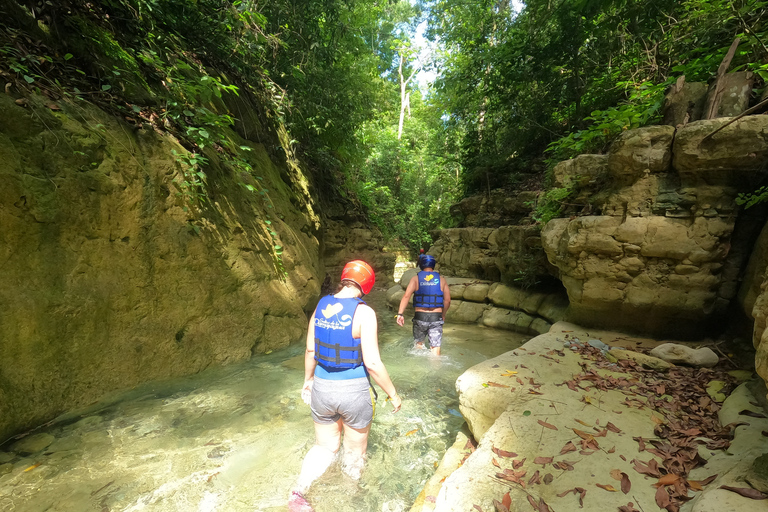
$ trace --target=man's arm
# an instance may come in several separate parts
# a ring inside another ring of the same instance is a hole
[[[450,288],[444,277],[441,281],[441,285],[443,288],[443,301],[442,316],[442,320],[445,321],[445,317],[448,309],[449,309],[451,301]]]
[[[404,326],[404,316],[402,316],[406,309],[411,296],[414,293],[418,286],[418,280],[417,276],[413,276],[408,285],[402,298],[398,308],[398,315],[396,320],[399,326]]]

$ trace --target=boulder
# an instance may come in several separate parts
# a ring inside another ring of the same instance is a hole
[[[635,351],[613,348],[609,354],[619,360],[625,359],[634,361],[646,368],[662,372],[667,371],[675,365],[657,357],[652,356]]]
[[[665,343],[654,348],[649,354],[652,356],[673,364],[681,364],[690,366],[709,367],[713,367],[719,362],[719,358],[715,352],[706,347],[696,349],[683,345],[671,343]]]
[[[446,314],[446,322],[465,323],[475,323],[482,317],[484,312],[489,306],[482,304],[466,301],[456,301],[451,303],[451,305]]]
[[[534,319],[532,316],[520,311],[515,311],[494,307],[492,307],[484,311],[482,321],[486,326],[524,333],[531,333],[531,325]]]
[[[700,82],[685,82],[683,76],[683,82],[679,85],[673,86],[666,96],[664,106],[663,124],[673,126],[684,125],[688,123],[702,119],[704,106],[706,99],[708,89],[707,84]]]
[[[610,175],[614,178],[633,181],[643,175],[647,171],[652,173],[667,172],[670,168],[672,157],[672,143],[675,131],[673,126],[651,126],[623,132],[611,146],[608,156],[608,168]]]
[[[723,171],[718,174],[719,180],[737,184],[742,180],[744,171],[755,172],[759,170],[768,156],[768,116],[755,115],[745,117],[725,127],[711,138],[703,143],[704,138],[731,120],[730,118],[720,118],[693,122],[677,130],[673,146],[673,166],[678,172],[689,175],[703,174],[712,178],[712,171]]]
[[[474,284],[467,285],[462,294],[464,300],[481,303],[485,303],[487,298],[490,285],[486,283],[476,283]]]
[[[555,165],[553,170],[554,180],[554,186],[560,188],[574,186],[581,188],[587,187],[595,183],[607,174],[608,166],[608,157],[605,155],[583,154],[569,160],[563,161]]]

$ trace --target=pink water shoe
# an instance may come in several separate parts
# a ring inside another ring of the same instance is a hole
[[[300,493],[296,491],[292,491],[289,498],[288,505],[289,512],[314,512],[314,509],[310,505],[306,499]]]

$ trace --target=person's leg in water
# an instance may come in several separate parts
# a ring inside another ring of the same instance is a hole
[[[359,480],[365,463],[365,457],[367,449],[367,441],[371,425],[370,423],[365,427],[359,430],[344,424],[344,446],[342,458],[342,471],[348,476],[354,480]]]
[[[439,319],[439,321],[431,323],[427,331],[427,337],[430,344],[430,348],[432,355],[436,356],[440,356],[441,350],[442,339],[443,329],[443,321]]]
[[[294,512],[309,512],[313,510],[303,496],[314,481],[322,475],[335,460],[341,443],[342,422],[340,418],[336,423],[326,424],[315,423],[316,442],[304,458],[301,471],[296,483],[293,488],[289,500],[289,511]]]
[[[422,323],[414,318],[413,323],[413,332],[414,344],[415,348],[420,350],[426,348],[424,342],[427,332],[423,327]]]

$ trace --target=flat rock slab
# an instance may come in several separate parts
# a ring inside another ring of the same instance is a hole
[[[639,365],[631,360],[608,365],[598,349],[579,350],[596,338],[614,349],[650,348],[662,342],[645,339],[635,339],[619,333],[590,331],[562,322],[554,325],[550,331],[533,339],[520,348],[479,364],[465,372],[457,381],[461,410],[478,444],[461,466],[445,478],[436,496],[433,484],[412,511],[498,511],[494,502],[509,502],[509,511],[542,510],[542,501],[553,510],[597,512],[616,510],[631,503],[639,510],[658,510],[656,499],[658,478],[644,475],[634,468],[646,464],[662,466],[662,459],[654,453],[649,440],[659,439],[654,430],[661,425],[675,427],[677,421],[664,402],[657,401],[666,392],[660,388],[653,408],[643,395],[626,387],[614,389],[600,384],[610,379],[631,382],[638,377],[625,364]],[[718,456],[723,471],[727,472],[734,466],[734,457],[721,450],[707,450],[701,445],[706,458]],[[750,453],[763,449],[745,439],[745,446],[735,440],[728,453]],[[737,503],[744,509],[764,506],[765,502],[744,503],[738,495],[724,497],[723,505]],[[701,499],[706,493],[689,492],[699,512],[711,509]],[[710,467],[692,471],[690,478],[702,480],[711,475]],[[657,372],[641,369],[655,386]],[[714,494],[724,492],[712,484],[704,487]],[[453,449],[466,452],[468,445],[464,444]],[[446,457],[454,468],[456,457]]]

